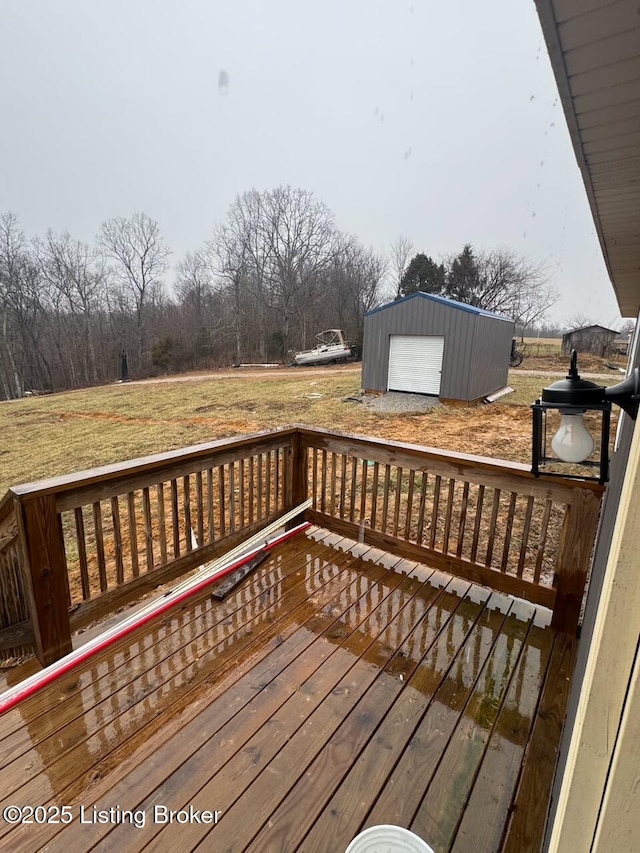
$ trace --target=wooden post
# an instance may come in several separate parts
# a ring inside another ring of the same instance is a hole
[[[37,496],[15,502],[24,575],[25,592],[27,596],[33,629],[35,652],[41,664],[46,666],[70,652],[72,647],[68,607],[70,598],[66,561],[61,523],[56,510],[56,500],[54,495]]]
[[[308,470],[308,448],[301,433],[297,431],[292,437],[292,445],[289,457],[288,473],[290,490],[290,508],[297,506],[305,501],[309,497]],[[285,528],[290,529],[301,523],[304,519],[304,513],[294,519]]]
[[[575,636],[579,621],[589,563],[596,535],[601,496],[594,492],[575,488],[572,492],[571,501],[567,509],[560,541],[557,568],[558,579],[552,625],[555,629]]]

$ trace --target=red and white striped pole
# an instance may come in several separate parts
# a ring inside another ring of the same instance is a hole
[[[269,550],[310,527],[310,522],[304,522],[291,529],[266,540],[270,533],[280,528],[300,514],[312,504],[309,500],[278,518],[273,523],[227,554],[202,570],[200,574],[182,583],[159,599],[152,602],[144,608],[47,667],[7,690],[0,697],[0,714],[15,708],[18,704],[77,667],[97,654],[187,599],[246,563],[261,550]]]

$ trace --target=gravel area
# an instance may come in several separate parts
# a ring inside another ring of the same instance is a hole
[[[367,408],[374,412],[398,414],[422,414],[441,407],[442,405],[437,397],[416,394],[397,392],[388,392],[380,396],[368,395],[363,395],[358,398]]]

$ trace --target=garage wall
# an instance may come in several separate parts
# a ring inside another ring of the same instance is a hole
[[[476,315],[468,311],[458,309],[428,298],[421,294],[415,294],[388,306],[375,310],[366,316],[364,322],[363,363],[363,374],[362,387],[367,390],[387,391],[389,339],[391,334],[444,336],[445,340],[440,397],[466,399],[469,378],[468,366],[472,351]],[[451,346],[451,341],[457,341],[457,346]]]
[[[469,386],[469,400],[474,400],[482,398],[508,385],[508,374],[512,339],[514,335],[515,323],[482,315],[476,317],[476,327],[475,346],[470,367]]]

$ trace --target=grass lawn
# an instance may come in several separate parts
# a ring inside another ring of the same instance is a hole
[[[0,404],[0,428],[3,438],[0,448],[0,498],[9,486],[220,438],[299,423],[528,463],[530,459],[530,405],[552,379],[511,372],[509,381],[516,392],[491,405],[468,407],[451,406],[423,415],[394,415],[373,413],[357,402],[344,402],[344,398],[358,393],[360,386],[360,371],[352,367],[313,371],[268,371],[256,378],[237,374],[230,377],[179,382],[147,383],[110,386],[32,398]]]

